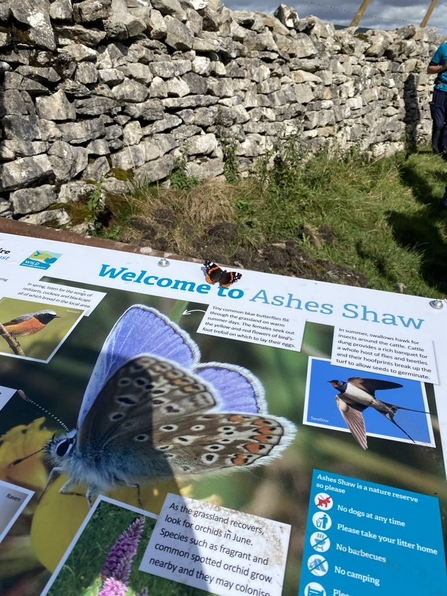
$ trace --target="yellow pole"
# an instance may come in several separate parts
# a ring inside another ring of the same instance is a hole
[[[438,0],[432,0],[431,3],[431,4],[425,16],[420,25],[422,28],[427,26],[429,20],[435,7],[436,7],[437,3]]]
[[[358,26],[360,21],[370,2],[370,0],[363,0],[360,7],[350,25],[352,27],[356,27]],[[435,0],[436,3],[437,0]]]

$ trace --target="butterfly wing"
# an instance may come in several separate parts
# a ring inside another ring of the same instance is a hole
[[[213,472],[265,462],[279,454],[291,441],[295,432],[294,426],[286,420],[265,415],[218,412],[213,410],[217,403],[212,387],[199,376],[171,361],[151,355],[142,355],[127,362],[116,371],[101,390],[78,433],[77,448],[82,460],[89,462],[94,461],[98,475],[107,476],[107,482],[119,481],[128,484],[156,478]],[[103,478],[97,485],[107,483]]]
[[[222,472],[238,469],[248,466],[267,464],[272,458],[276,458],[292,442],[296,429],[288,420],[272,416],[214,412],[195,415],[188,415],[179,422],[178,428],[169,441],[169,445],[181,440],[182,450],[170,448],[164,454],[175,475],[179,477],[198,474]],[[155,440],[158,444],[158,434],[155,432]]]
[[[242,277],[242,274],[234,272],[228,271],[222,271],[219,281],[221,287],[228,287],[238,280]]]
[[[222,411],[232,412],[259,413],[266,413],[267,409],[263,387],[258,379],[249,371],[242,367],[234,365],[211,362],[196,366],[194,370],[203,379],[212,385],[218,398],[218,409]]]
[[[95,399],[108,379],[128,360],[140,354],[149,353],[170,359],[187,368],[194,366],[200,360],[200,350],[186,332],[157,310],[143,305],[132,305],[117,321],[107,337],[96,362],[84,395],[78,418],[78,428],[82,425],[85,417]]]
[[[218,283],[223,287],[229,287],[233,283],[241,278],[242,274],[225,270],[219,267],[216,263],[206,260],[204,264],[206,275],[205,275],[207,283],[211,284]]]
[[[163,438],[177,429],[178,422],[189,412],[205,412],[215,407],[216,401],[208,386],[197,377],[173,362],[150,355],[142,355],[128,361],[115,371],[98,394],[92,407],[88,411],[77,435],[77,449],[83,461],[96,461],[98,474],[106,474],[125,483],[132,483],[138,478],[144,478],[172,476],[172,472],[163,455],[164,447]],[[155,443],[155,428],[159,443]]]
[[[221,276],[224,272],[218,265],[207,260],[203,263],[206,271],[206,275],[205,275],[207,283],[212,284],[216,283],[220,281]]]

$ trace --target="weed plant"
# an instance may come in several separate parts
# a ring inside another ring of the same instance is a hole
[[[206,258],[210,227],[223,222],[236,224],[237,231],[227,243],[226,251],[230,256],[243,246],[263,250],[267,245],[292,239],[303,243],[306,251],[313,257],[327,260],[361,272],[368,277],[370,287],[395,291],[395,284],[404,284],[406,293],[429,296],[439,296],[447,293],[446,213],[438,207],[447,180],[447,168],[445,162],[425,148],[373,161],[357,148],[346,151],[332,147],[311,155],[299,137],[295,135],[279,141],[269,154],[259,161],[253,175],[241,178],[234,144],[226,143],[227,178],[202,183],[188,175],[185,162],[172,175],[170,187],[133,180],[132,191],[125,197],[106,200],[106,205],[112,214],[109,229],[120,230],[119,239],[132,242],[141,238],[141,234],[120,218],[120,207],[115,208],[114,203],[127,206],[127,214],[136,213],[166,238],[171,249],[182,255]],[[323,225],[331,230],[333,242],[318,241],[318,231]],[[159,210],[170,211],[169,225],[160,228]],[[106,236],[107,228],[100,233]]]
[[[170,184],[171,188],[181,191],[184,190],[190,190],[196,186],[200,185],[200,180],[196,177],[189,175],[187,169],[187,160],[183,157],[177,161],[176,167],[171,175],[170,180]]]

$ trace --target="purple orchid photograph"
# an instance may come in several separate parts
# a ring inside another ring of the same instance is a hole
[[[126,508],[109,499],[101,499],[90,515],[77,539],[52,577],[43,593],[47,596],[57,596],[61,594],[69,596],[200,596],[207,592],[139,571],[140,564],[154,527],[156,520],[133,508]]]

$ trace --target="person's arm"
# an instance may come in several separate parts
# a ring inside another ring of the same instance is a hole
[[[447,69],[447,64],[441,65],[436,65],[432,63],[430,63],[427,68],[427,73],[430,74],[440,74],[446,71]]]

